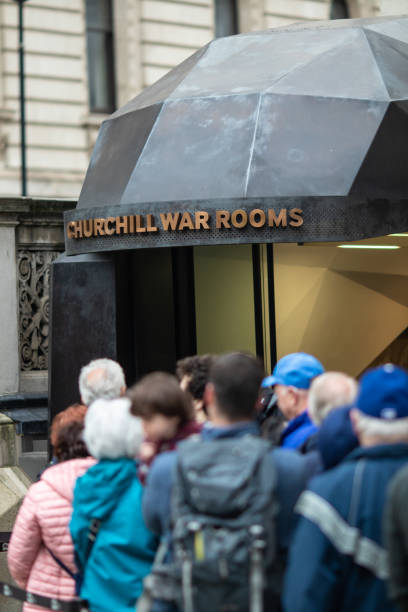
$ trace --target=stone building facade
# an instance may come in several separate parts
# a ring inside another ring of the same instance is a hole
[[[101,108],[93,109],[90,103],[90,74],[101,94],[100,72],[107,67],[94,59],[101,44],[110,45],[113,65],[110,70],[110,110],[121,105],[158,79],[220,32],[237,31],[242,32],[284,25],[294,21],[328,19],[335,5],[339,11],[352,17],[408,12],[408,0],[96,0],[27,0],[24,5],[24,22],[26,57],[26,86],[28,195],[39,197],[78,197],[99,125],[107,115]],[[0,9],[0,195],[20,195],[18,20],[18,4],[12,0],[1,0]],[[232,25],[222,28],[217,21],[227,19],[230,11],[236,13]],[[97,10],[106,10],[112,14],[97,15]],[[92,35],[94,39],[94,54],[89,46]]]

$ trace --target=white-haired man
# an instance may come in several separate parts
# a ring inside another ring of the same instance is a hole
[[[320,426],[323,421],[332,410],[336,408],[352,404],[356,397],[358,388],[357,381],[351,377],[341,372],[330,371],[322,374],[314,379],[310,387],[308,402],[309,416],[316,426]]]
[[[99,399],[105,399],[107,400],[116,399],[124,395],[126,391],[126,385],[124,373],[122,367],[116,362],[110,359],[104,358],[100,358],[92,361],[81,369],[79,380],[79,386],[81,401],[84,405],[89,406],[95,401]]]

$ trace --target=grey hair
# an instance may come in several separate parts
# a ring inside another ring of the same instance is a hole
[[[85,424],[83,438],[91,455],[97,459],[117,459],[123,457],[133,458],[137,456],[144,437],[143,425],[141,419],[132,415],[130,411],[131,401],[127,398],[119,398],[114,400],[98,400],[89,407],[85,419]]]
[[[104,358],[92,361],[81,369],[79,380],[79,388],[82,402],[88,407],[95,401],[99,399],[114,399],[120,397],[123,388],[126,386],[124,373],[122,367],[116,362],[110,359]]]
[[[353,423],[356,434],[374,438],[380,439],[382,443],[387,443],[408,442],[408,417],[398,418],[388,420],[383,418],[377,418],[366,415],[357,409],[353,409],[354,418]]]
[[[353,403],[357,395],[358,385],[357,381],[351,377],[341,372],[327,372],[320,375],[313,380],[309,392],[308,409],[310,417],[316,425],[320,425],[327,416],[333,409]]]

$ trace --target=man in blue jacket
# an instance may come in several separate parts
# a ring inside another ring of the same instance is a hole
[[[203,440],[216,440],[236,438],[250,435],[259,436],[260,432],[256,419],[256,403],[263,374],[262,366],[256,359],[248,355],[236,353],[222,356],[217,359],[210,373],[210,381],[206,386],[205,397],[210,423],[205,426],[201,434]],[[279,558],[284,562],[296,520],[293,509],[297,499],[305,487],[310,475],[309,470],[301,455],[289,450],[271,449],[271,479],[276,477],[276,495],[279,507],[277,518],[276,533]],[[161,536],[168,534],[170,517],[170,501],[174,475],[174,470],[177,460],[177,451],[160,454],[153,464],[148,476],[143,502],[144,517],[147,525],[155,533]]]
[[[271,376],[267,377],[263,384],[274,388],[277,399],[278,407],[288,421],[286,426],[281,435],[280,446],[287,448],[298,449],[306,443],[308,439],[317,432],[317,427],[311,420],[307,411],[309,390],[312,381],[324,372],[323,366],[314,356],[301,352],[286,355],[278,361]]]
[[[389,364],[367,372],[362,378],[355,408],[351,410],[351,418],[361,447],[353,451],[335,468],[314,478],[297,503],[297,510],[301,516],[291,548],[284,592],[284,612],[383,612],[396,610],[387,595],[385,582],[388,576],[387,557],[382,538],[382,520],[387,488],[393,476],[408,460],[408,428],[401,426],[408,416],[408,372]]]

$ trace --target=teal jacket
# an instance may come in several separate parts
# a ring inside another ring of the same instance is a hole
[[[80,596],[88,601],[92,612],[134,612],[136,602],[142,591],[142,580],[150,571],[157,546],[157,539],[145,526],[141,508],[142,502],[142,486],[137,477],[137,464],[132,459],[123,458],[115,460],[101,460],[78,479],[74,491],[73,512],[70,526],[78,567],[82,569],[84,577]],[[87,561],[85,562],[87,551],[87,536],[90,523],[93,518],[101,520],[100,528]]]

